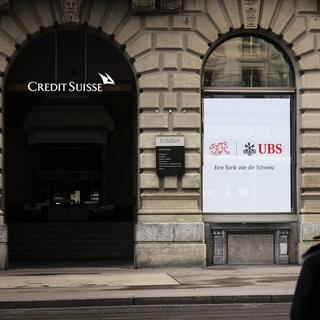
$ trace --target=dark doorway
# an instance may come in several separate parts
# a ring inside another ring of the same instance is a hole
[[[9,228],[9,257],[10,265],[20,264],[33,265],[40,261],[51,262],[90,262],[98,261],[107,263],[117,260],[133,261],[133,226],[136,208],[136,139],[136,106],[135,83],[130,66],[122,54],[112,42],[85,31],[70,31],[56,30],[30,44],[18,55],[10,69],[6,80],[4,117],[5,131],[5,204],[6,218]],[[27,84],[31,81],[43,84],[48,83],[74,83],[90,84],[102,82],[98,74],[107,72],[114,80],[116,85],[104,85],[102,92],[92,92],[38,91],[30,92]]]

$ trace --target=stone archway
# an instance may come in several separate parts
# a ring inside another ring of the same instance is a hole
[[[135,84],[130,66],[113,44],[86,30],[62,30],[56,27],[54,31],[41,36],[23,49],[13,62],[6,77],[5,96],[4,136],[6,141],[4,157],[5,163],[5,218],[10,230],[9,255],[11,262],[28,263],[32,261],[73,259],[110,260],[126,258],[133,261],[133,227],[135,204],[135,180],[136,170],[134,165],[136,117]],[[116,83],[102,86],[100,76],[106,69]]]
[[[4,88],[6,96],[4,100],[5,102],[6,107],[7,107],[12,103],[11,99],[18,99],[18,97],[20,93],[23,94],[23,92],[26,92],[26,86],[25,88],[27,77],[28,79],[28,73],[32,78],[32,75],[36,78],[40,76],[37,80],[41,81],[41,79],[40,73],[44,71],[43,75],[45,74],[45,79],[46,77],[47,76],[49,77],[46,81],[50,82],[50,78],[49,73],[45,66],[50,65],[49,61],[47,64],[45,61],[46,58],[50,59],[51,55],[49,51],[48,52],[43,52],[42,58],[39,52],[42,49],[45,51],[46,44],[43,44],[42,48],[40,43],[40,47],[38,46],[37,48],[38,39],[41,39],[41,41],[45,41],[45,43],[48,36],[50,39],[50,35],[54,34],[50,41],[53,43],[59,40],[55,40],[57,36],[56,35],[58,32],[59,34],[58,38],[63,36],[65,34],[71,34],[71,39],[69,36],[69,41],[72,41],[72,34],[76,37],[80,35],[82,33],[84,33],[84,38],[86,42],[89,41],[90,43],[90,39],[89,35],[93,34],[93,37],[91,41],[90,48],[93,46],[93,50],[95,51],[95,54],[100,54],[100,56],[103,55],[103,45],[101,45],[97,48],[98,47],[94,44],[96,40],[94,40],[95,39],[102,38],[103,33],[100,29],[96,29],[93,33],[92,28],[88,31],[87,30],[87,26],[82,27],[82,31],[78,29],[78,31],[74,29],[74,25],[65,25],[58,27],[57,23],[54,27],[45,29],[41,27],[39,32],[35,34],[32,36],[28,35],[28,40],[26,40],[23,44],[23,46],[16,45],[17,50],[10,59],[8,56],[6,59],[10,63],[7,69],[8,70],[4,75],[3,73],[5,84],[5,88]],[[134,101],[130,102],[130,108],[133,110],[132,115],[128,113],[127,115],[121,116],[120,111],[125,107],[117,105],[119,106],[109,111],[113,121],[115,121],[115,125],[114,129],[110,129],[113,131],[112,136],[108,137],[109,142],[110,140],[115,140],[116,142],[117,138],[120,142],[123,138],[120,131],[127,130],[128,130],[129,127],[132,127],[133,133],[132,136],[130,132],[130,136],[132,137],[132,140],[135,140],[135,133],[134,135],[136,123],[133,127],[132,126],[125,123],[123,122],[130,122],[133,118],[135,123],[135,121],[136,113],[135,115],[136,109],[135,107],[137,102]],[[123,73],[125,68],[124,65],[126,63],[129,64],[126,61],[123,65],[123,61],[119,64],[116,60],[116,58],[113,53],[111,56],[107,53],[105,57],[103,58],[106,60],[109,58],[111,64],[110,65],[114,64],[116,65],[112,67],[118,69],[113,71],[114,74],[118,73],[119,79],[117,84],[111,89],[116,93],[112,94],[112,103],[110,104],[120,104],[125,102],[117,101],[122,99],[118,99],[117,96],[116,92],[120,90],[124,90],[125,93],[128,88],[128,90],[132,90],[132,93],[134,97],[136,96],[135,91],[135,83],[133,83],[133,85],[126,84],[125,81],[126,75],[125,77]],[[35,55],[35,51],[31,52],[34,47],[36,51],[38,55],[39,54],[37,61],[40,65],[43,61],[44,63],[43,67],[38,68],[38,76],[36,71],[34,74],[34,72],[38,67],[34,64],[34,69],[26,70],[26,68],[32,64],[33,64],[32,60]],[[110,49],[113,46],[118,49],[115,50],[122,51],[119,44],[114,40],[113,41],[113,37],[106,37],[108,38],[104,40],[111,45]],[[90,65],[87,70],[88,71],[84,71],[85,73],[86,81],[91,81],[93,80],[89,78],[93,76],[91,75],[90,77],[90,70],[97,69],[92,64],[91,68]],[[3,246],[3,250],[2,252],[3,254],[2,258],[3,264],[3,268],[6,264],[6,250]],[[41,112],[40,107],[39,111],[36,116],[31,119],[37,119],[36,122],[39,123],[43,120],[39,120],[39,114],[41,118]],[[52,78],[51,81],[61,81],[64,76],[60,73],[60,76]],[[29,123],[30,121],[32,127],[35,125],[31,123],[36,120],[29,121],[28,119],[28,124],[23,124],[23,128],[30,127]],[[41,97],[39,101],[39,98],[37,104],[41,106],[41,104],[46,104],[48,103],[43,100]],[[5,212],[6,216],[1,218],[4,218],[2,222],[5,221],[9,221],[10,217],[8,216],[6,210]],[[109,68],[104,64],[106,63],[102,63],[100,68],[103,68],[103,71],[99,70],[102,72]],[[131,169],[135,171],[137,169],[132,169],[136,166],[132,163],[135,161],[130,161],[130,171]],[[3,241],[6,236],[6,229],[4,226],[3,231],[3,235],[2,240],[3,238]],[[123,155],[118,154],[117,157],[121,159],[126,159],[127,157]],[[97,107],[98,107],[99,103],[101,104],[106,103],[102,101],[106,99],[103,98],[103,96],[98,103]],[[132,73],[130,66],[129,67],[129,73],[130,73],[129,77],[133,80]],[[19,84],[23,86],[18,89],[17,86],[13,83],[15,83],[19,82],[21,83]],[[27,98],[24,103],[28,106],[29,102],[32,104],[33,103],[32,101],[27,102]],[[92,53],[87,50],[85,54],[90,56],[90,53],[92,56]],[[96,57],[94,60],[93,58],[93,63],[96,64],[98,59]],[[91,138],[95,139],[95,138],[88,136],[85,138],[91,140],[93,139]],[[123,201],[119,195],[115,195],[121,200],[117,200],[119,201]],[[11,231],[11,239],[15,238],[13,237],[14,232],[12,232]],[[10,100],[9,97],[9,92],[14,93],[16,90],[16,94],[10,94]],[[122,211],[124,210],[120,208],[114,210],[118,211]],[[118,166],[120,166],[122,160],[118,161]],[[73,73],[76,77],[77,79],[76,73],[71,72],[70,76]],[[118,152],[115,150],[111,151],[116,154]],[[127,190],[133,194],[134,194],[134,191]],[[100,119],[102,120],[103,116],[101,113]],[[135,154],[135,152],[132,153],[131,148],[130,149],[130,153]],[[128,183],[125,185],[132,185],[132,183]],[[75,57],[80,54],[78,53],[74,55]],[[78,111],[77,116],[78,118],[80,115]],[[118,51],[118,54],[122,55],[122,53]],[[8,188],[4,190],[6,191],[4,192],[8,192]],[[31,100],[37,101],[37,97],[36,100],[32,98]],[[131,230],[130,233],[133,234],[133,230]],[[93,104],[97,104],[97,102],[93,102]],[[25,61],[29,59],[30,60],[29,62]],[[30,52],[28,53],[27,53],[27,57],[25,52]],[[44,56],[44,60],[42,60],[43,55]],[[120,185],[118,185],[118,190],[120,187]],[[133,254],[131,251],[131,256],[133,256]],[[78,71],[75,72],[79,72],[79,68],[78,67]],[[88,121],[88,117],[87,115],[87,120],[85,121]],[[123,124],[120,124],[122,120]],[[91,125],[94,125],[93,121]],[[72,141],[75,138],[71,138]],[[137,142],[133,142],[135,146],[135,144]],[[136,180],[136,179],[132,177],[132,179]],[[124,189],[128,189],[126,186]],[[113,191],[114,194],[117,191]],[[97,120],[100,117],[98,116]],[[21,92],[19,93],[19,89]],[[9,104],[9,100],[11,101]],[[120,132],[119,134],[116,132]],[[101,60],[104,62],[106,61]],[[30,43],[30,45],[27,44]],[[44,78],[42,80],[45,80]],[[50,93],[47,94],[50,95]],[[123,149],[126,150],[126,148]],[[129,175],[132,176],[132,174]],[[57,31],[60,30],[62,31]],[[86,64],[87,66],[87,61]],[[127,72],[126,70],[125,73]],[[122,81],[121,79],[122,76]],[[16,80],[19,79],[18,81]],[[45,120],[46,121],[49,119]],[[65,118],[64,121],[66,120]],[[61,73],[61,69],[60,72]]]

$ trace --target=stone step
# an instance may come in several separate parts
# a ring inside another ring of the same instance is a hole
[[[100,223],[90,222],[80,223],[22,223],[9,225],[9,255],[11,259],[52,259],[59,258],[63,259],[72,258],[101,258],[105,259],[122,258],[131,258],[133,255],[133,224],[125,222]]]
[[[26,234],[25,236],[19,235],[19,237],[10,237],[9,235],[9,240],[11,244],[20,244],[29,243],[38,244],[42,242],[47,244],[54,243],[84,243],[88,242],[95,243],[93,242],[106,243],[110,242],[111,243],[118,243],[125,242],[123,243],[129,242],[133,240],[133,236],[124,235],[126,236],[116,235],[115,236],[111,235],[106,236],[100,235],[82,235],[78,237],[77,235],[66,235],[62,236],[48,235],[41,237],[36,236],[28,237]]]
[[[81,241],[83,242],[75,242],[77,241],[70,242],[56,241],[58,242],[52,241],[48,242],[36,243],[24,242],[26,243],[19,242],[21,243],[15,243],[8,247],[14,250],[18,248],[21,249],[26,247],[39,248],[45,248],[49,249],[54,247],[61,248],[63,251],[63,248],[69,248],[73,247],[77,248],[96,247],[108,249],[109,248],[126,248],[132,246],[133,242],[132,239],[131,241],[115,242],[112,241],[108,242],[101,242],[97,241],[94,243]]]
[[[113,247],[93,246],[89,246],[79,247],[73,246],[75,247],[66,246],[62,248],[61,246],[54,246],[46,248],[42,247],[36,247],[26,246],[24,247],[16,248],[11,251],[13,253],[32,252],[40,252],[42,251],[51,252],[100,252],[104,253],[111,252],[129,252],[133,249],[132,248],[131,246],[121,247]]]
[[[64,229],[73,230],[85,230],[89,229],[94,230],[111,230],[132,229],[134,224],[130,223],[122,223],[124,222],[106,224],[104,223],[91,223],[86,223],[25,223],[9,224],[9,228],[13,230],[44,230],[42,229],[49,230],[66,230]]]
[[[78,234],[62,233],[56,234],[58,233],[35,234],[23,233],[15,234],[9,231],[9,236],[12,241],[24,241],[25,239],[36,240],[48,240],[52,239],[61,240],[101,240],[99,241],[107,240],[111,241],[112,240],[129,240],[133,238],[133,233],[126,232],[120,233],[84,233]]]
[[[109,252],[105,253],[97,252],[46,252],[48,251],[40,252],[28,251],[22,252],[17,253],[9,254],[9,261],[16,260],[23,260],[42,259],[46,260],[57,259],[61,260],[76,259],[133,259],[133,252]]]

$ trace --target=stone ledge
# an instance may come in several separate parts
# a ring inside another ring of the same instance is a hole
[[[136,246],[135,257],[136,267],[151,267],[174,266],[192,266],[205,267],[206,244],[183,243],[177,244],[178,243],[137,243]]]
[[[202,242],[204,239],[204,223],[163,223],[138,223],[136,226],[136,241],[147,242],[181,242],[179,241],[188,242]]]
[[[184,214],[186,213],[180,214],[152,214],[148,215],[146,214],[138,215],[138,223],[158,223],[162,222],[177,223],[181,223],[179,222],[185,223],[198,222],[202,222],[202,215],[200,211],[199,213],[195,214]]]
[[[156,208],[154,209],[140,209],[138,214],[141,216],[144,215],[154,215],[152,216],[160,215],[158,216],[165,215],[171,216],[174,215],[201,215],[202,213],[200,209],[190,209],[180,208],[166,209],[162,209]]]
[[[302,208],[300,211],[301,214],[313,214],[311,215],[315,214],[318,215],[316,214],[320,214],[320,209],[319,207],[315,208],[312,208],[308,207],[306,208]]]

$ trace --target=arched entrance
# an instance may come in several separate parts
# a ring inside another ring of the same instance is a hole
[[[90,261],[133,260],[133,225],[136,207],[135,166],[136,134],[136,105],[135,82],[130,66],[119,49],[111,42],[85,30],[57,30],[39,38],[22,50],[13,63],[6,78],[4,115],[5,137],[5,199],[6,221],[9,227],[9,263],[31,263],[39,261],[60,261],[75,260]]]

